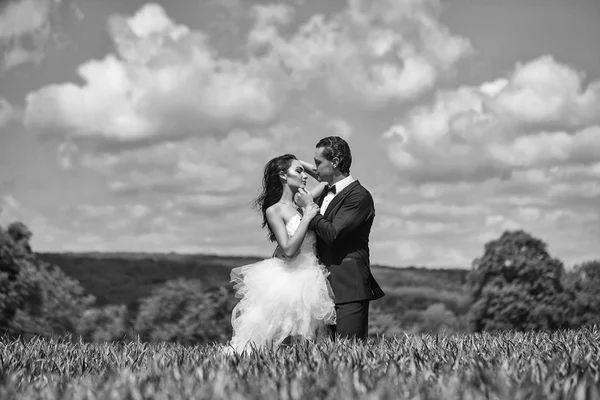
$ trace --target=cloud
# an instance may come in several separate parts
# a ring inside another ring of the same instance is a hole
[[[328,124],[328,126],[331,130],[331,135],[335,135],[347,139],[351,137],[353,130],[349,123],[342,119],[334,118]]]
[[[146,251],[151,248],[155,251],[171,251],[168,246],[173,246],[177,243],[177,239],[184,240],[181,236],[183,230],[176,225],[182,221],[175,218],[169,207],[169,202],[159,202],[144,198],[144,202],[115,202],[111,204],[95,203],[86,203],[61,206],[53,217],[53,236],[49,237],[45,232],[41,232],[45,246],[58,247],[63,251],[106,251],[127,249],[127,251]]]
[[[563,132],[545,132],[519,137],[510,143],[498,144],[490,148],[490,153],[501,162],[513,167],[527,167],[552,166],[568,164],[589,164],[600,159],[600,126],[593,126],[571,133]]]
[[[352,171],[374,193],[377,215],[371,237],[373,262],[394,265],[467,266],[482,253],[484,243],[508,229],[523,228],[549,242],[551,252],[567,260],[586,258],[597,247],[599,219],[597,209],[600,192],[598,81],[587,84],[585,76],[547,55],[515,66],[514,70],[489,82],[435,92],[437,86],[446,87],[460,63],[473,52],[469,41],[451,32],[439,22],[440,2],[427,0],[389,1],[349,1],[344,9],[302,19],[305,13],[290,3],[252,6],[236,0],[229,3],[236,18],[245,19],[236,28],[242,31],[251,23],[240,47],[219,51],[222,38],[176,23],[157,4],[148,4],[129,16],[113,15],[108,24],[115,51],[79,65],[80,82],[46,86],[28,95],[24,123],[44,135],[58,135],[57,162],[63,168],[105,184],[96,202],[65,207],[52,222],[53,230],[39,222],[39,234],[47,245],[60,249],[66,243],[74,249],[218,252],[229,254],[271,254],[273,247],[260,229],[260,217],[249,205],[259,189],[262,168],[269,158],[287,151],[310,159],[317,139],[334,133],[350,139],[357,161]],[[366,132],[385,132],[379,140]]]
[[[47,23],[50,12],[50,8],[54,1],[34,0],[22,0],[20,1],[10,2],[4,7],[3,11],[0,15],[0,37],[7,38],[18,37],[40,29]]]
[[[412,110],[401,122],[390,127],[382,136],[389,141],[389,157],[405,179],[415,182],[432,181],[480,181],[496,177],[509,177],[515,170],[568,165],[589,164],[600,158],[600,81],[591,82],[587,88],[583,89],[583,76],[570,68],[560,64],[551,57],[544,56],[524,64],[518,64],[511,76],[477,86],[466,86],[453,90],[439,92],[432,103]]]
[[[519,63],[510,78],[496,82],[497,87],[488,93],[495,98],[490,104],[491,110],[500,117],[534,128],[538,126],[546,127],[551,125],[556,129],[576,129],[600,123],[600,113],[597,109],[600,105],[600,81],[591,82],[584,90],[583,85],[585,76],[569,67],[556,62],[552,56],[543,56],[524,64]]]
[[[270,43],[281,39],[278,30],[278,26],[286,26],[291,22],[294,16],[295,10],[293,6],[282,4],[270,5],[255,5],[252,9],[255,21],[254,26],[249,33],[248,38],[248,43],[251,48],[256,48],[266,43]]]
[[[376,7],[361,1],[352,1],[346,8],[329,19],[321,15],[314,15],[287,39],[281,34],[280,28],[289,25],[295,16],[295,8],[289,5],[257,5],[253,7],[254,25],[247,34],[248,55],[242,59],[224,58],[210,45],[207,34],[175,23],[158,4],[146,4],[130,17],[115,15],[109,21],[109,31],[116,50],[101,59],[87,61],[77,68],[83,84],[67,83],[47,86],[28,94],[25,121],[28,126],[90,143],[103,141],[144,143],[196,136],[219,135],[231,129],[270,125],[279,117],[292,91],[303,90],[311,81],[323,81],[338,101],[352,100],[369,107],[382,106],[393,100],[403,101],[413,99],[428,91],[471,50],[468,40],[450,34],[435,18],[436,2],[416,1],[401,3],[379,0]],[[341,127],[341,133],[349,133],[348,129]]]
[[[50,18],[51,8],[54,2],[45,0],[20,0],[22,1],[9,2],[0,13],[0,49],[3,56],[3,68],[5,71],[22,64],[29,62],[39,63],[44,55],[44,44],[48,40],[50,33]],[[25,38],[29,38],[32,45],[28,49],[25,45]]]
[[[600,170],[600,162],[586,167],[575,166],[518,171],[508,179],[493,178],[480,182],[432,182],[421,185],[391,185],[385,190],[374,196],[377,215],[372,231],[371,239],[373,258],[381,257],[393,265],[459,266],[468,268],[473,259],[482,255],[485,243],[500,236],[506,230],[523,229],[548,243],[550,252],[569,264],[597,257],[595,244],[600,238],[598,228],[600,221],[597,204],[600,199],[600,188],[597,183]]]
[[[221,58],[208,44],[206,35],[173,22],[159,5],[147,4],[129,19],[115,14],[109,21],[110,33],[116,47],[116,54],[108,54],[104,59],[87,61],[77,69],[85,83],[81,86],[72,83],[47,86],[28,95],[25,121],[28,126],[47,131],[65,132],[75,138],[97,137],[113,141],[138,141],[150,138],[164,139],[204,135],[229,129],[237,124],[263,124],[271,122],[283,105],[286,87],[275,83],[278,73],[267,60],[251,59],[244,61]]]
[[[0,128],[1,128],[8,124],[13,118],[15,114],[15,111],[10,103],[4,98],[0,97]]]
[[[38,211],[32,208],[18,197],[10,193],[0,195],[0,226],[7,228],[12,222],[23,222],[33,233],[33,237],[35,241],[37,235],[41,233],[52,235],[55,231],[49,222],[48,218]]]
[[[272,251],[260,230],[260,216],[246,207],[237,206],[231,207],[232,197],[214,197],[172,193],[166,200],[147,195],[142,202],[129,201],[110,204],[88,203],[61,207],[54,221],[54,225],[61,228],[54,231],[56,237],[44,239],[46,243],[62,246],[63,251],[118,251],[124,249],[128,251],[179,252],[212,253],[249,255],[258,253],[256,249],[262,246],[266,253]],[[213,204],[212,208],[204,209],[203,204]],[[220,219],[215,221],[215,215]]]
[[[87,151],[74,147],[65,146],[61,155],[64,165],[74,169],[84,168],[99,175],[107,185],[106,202],[69,207],[60,215],[58,225],[66,232],[95,232],[105,239],[98,249],[125,248],[159,251],[214,252],[232,254],[271,254],[273,245],[265,239],[266,231],[261,231],[259,214],[252,209],[251,202],[258,194],[264,165],[269,158],[294,149],[297,143],[304,144],[307,154],[312,155],[312,147],[295,127],[276,125],[268,129],[252,131],[233,129],[223,137],[192,137],[184,140],[156,143],[142,147],[127,148],[120,151]],[[142,217],[132,219],[131,208],[136,204],[147,207]],[[69,243],[75,249],[95,248],[95,243]]]
[[[323,15],[312,15],[289,39],[280,33],[280,27],[289,24],[293,16],[293,8],[284,5],[255,6],[257,21],[248,38],[249,47],[258,51],[267,51],[289,70],[296,83],[301,87],[315,80],[323,81],[335,100],[357,104],[367,108],[382,107],[391,102],[405,102],[417,98],[430,90],[446,73],[451,72],[457,62],[473,52],[470,43],[467,39],[452,34],[436,18],[441,5],[436,1],[423,1],[419,0],[400,2],[389,0],[367,1],[355,0],[349,2],[348,7],[328,18]]]
[[[234,130],[222,139],[209,137],[201,138],[191,138],[181,141],[156,144],[142,148],[135,148],[117,153],[75,152],[71,154],[68,163],[82,166],[100,173],[108,179],[108,186],[113,192],[123,195],[135,195],[141,192],[212,193],[225,193],[248,189],[258,182],[248,180],[248,175],[253,174],[259,179],[257,172],[262,167],[262,163],[266,158],[265,154],[277,140],[273,132],[262,137],[240,130]]]
[[[5,195],[0,198],[0,209],[3,216],[10,214],[11,216],[20,215],[22,208],[21,204],[14,196],[10,195]]]
[[[47,45],[51,42],[58,43],[57,38],[60,31],[59,27],[66,14],[74,14],[80,19],[84,17],[74,1],[66,0],[18,0],[9,2],[0,10],[0,54],[2,54],[2,64],[5,71],[29,62],[38,63],[43,59]]]

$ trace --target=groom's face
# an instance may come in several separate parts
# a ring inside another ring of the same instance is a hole
[[[334,175],[333,163],[325,158],[323,155],[324,147],[320,147],[315,150],[314,159],[317,174],[322,181],[326,181],[327,183],[332,184]]]

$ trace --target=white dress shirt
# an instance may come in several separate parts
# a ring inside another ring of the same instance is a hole
[[[340,192],[354,181],[353,177],[350,174],[349,176],[341,180],[334,184],[336,189],[336,193],[328,192],[324,198],[320,210],[320,212],[323,216],[328,206],[336,195],[340,193]]]

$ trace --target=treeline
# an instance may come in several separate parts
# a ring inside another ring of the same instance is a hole
[[[88,292],[96,297],[97,305],[124,304],[131,311],[136,311],[141,299],[148,297],[159,286],[170,280],[180,278],[202,281],[206,287],[217,287],[229,285],[230,270],[235,267],[250,264],[260,260],[258,257],[223,256],[200,254],[97,253],[96,253],[36,253],[36,258],[51,264],[58,265],[69,276],[77,279]],[[401,303],[400,307],[412,309],[430,301],[443,302],[451,296],[463,298],[468,269],[430,269],[413,267],[393,268],[373,264],[372,269],[377,279],[389,295],[386,302],[393,297],[396,301],[391,301],[390,304]],[[449,299],[449,305],[455,303],[457,299]],[[425,304],[424,309],[430,304]]]
[[[93,253],[36,253],[39,259],[57,265],[68,275],[78,280],[89,293],[95,296],[97,305],[124,304],[132,318],[136,316],[140,303],[168,281],[177,279],[200,280],[205,288],[228,287],[231,268],[256,262],[261,258],[195,254]],[[374,303],[371,312],[371,331],[373,335],[394,331],[414,331],[431,330],[432,326],[448,330],[458,330],[462,325],[455,323],[464,320],[467,307],[466,285],[468,269],[434,269],[418,267],[394,268],[374,264],[371,269],[387,294],[384,298]]]
[[[88,294],[80,282],[68,275],[58,266],[36,257],[29,244],[32,234],[24,224],[17,222],[5,229],[0,226],[0,333],[23,336],[36,335],[52,336],[69,334],[84,340],[103,340],[132,339],[174,341],[186,343],[197,343],[226,340],[231,334],[229,319],[235,300],[231,287],[208,286],[199,279],[180,279],[170,280],[154,289],[140,303],[135,314],[124,304],[99,304],[95,296]],[[106,289],[110,290],[110,284],[104,281]]]
[[[255,258],[220,257],[205,255],[131,255],[94,253],[80,254],[35,254],[29,244],[32,234],[24,224],[16,221],[5,229],[0,226],[0,330],[11,335],[63,335],[68,333],[86,340],[102,340],[131,339],[173,341],[184,343],[225,342],[231,335],[230,314],[237,301],[228,282],[230,268],[259,260]],[[424,331],[435,332],[514,330],[552,330],[600,323],[600,261],[589,261],[566,271],[561,261],[550,256],[545,243],[523,231],[506,231],[501,237],[486,244],[483,255],[474,261],[471,270],[433,270],[414,268],[397,269],[373,266],[374,273],[388,295],[372,304],[370,332],[374,335]]]

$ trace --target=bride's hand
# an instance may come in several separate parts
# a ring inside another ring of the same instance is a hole
[[[315,203],[311,203],[306,206],[303,210],[304,219],[305,218],[309,219],[307,220],[312,220],[320,211],[320,207]]]

